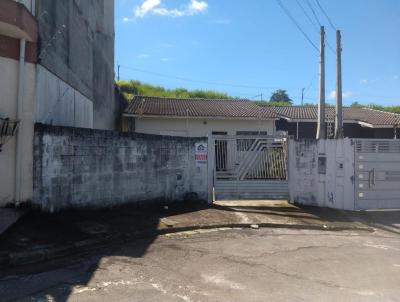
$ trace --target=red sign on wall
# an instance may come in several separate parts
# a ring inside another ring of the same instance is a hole
[[[195,156],[195,160],[198,161],[207,161],[208,157],[207,159],[207,154],[196,154]]]

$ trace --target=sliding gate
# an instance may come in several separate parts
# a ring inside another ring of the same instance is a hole
[[[400,209],[400,140],[376,139],[359,139],[355,141],[355,174],[356,172],[355,205],[356,209]]]
[[[214,170],[214,192],[216,200],[258,199],[289,199],[287,172],[287,137],[257,136],[214,136],[212,140],[215,149]]]

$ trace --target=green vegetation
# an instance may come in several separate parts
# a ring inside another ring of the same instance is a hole
[[[273,93],[270,99],[270,102],[273,103],[285,103],[286,105],[290,105],[293,103],[292,99],[290,99],[289,95],[288,95],[286,90],[279,89],[274,92]]]
[[[118,81],[117,84],[120,88],[122,92],[128,100],[132,99],[134,95],[151,96],[165,97],[176,98],[198,98],[221,99],[225,99],[234,98],[226,94],[209,90],[188,90],[184,88],[169,89],[159,86],[155,86],[137,81],[132,80],[130,81]]]
[[[169,89],[159,86],[155,86],[138,81],[133,80],[129,81],[118,81],[117,84],[120,87],[121,91],[128,100],[132,99],[134,95],[153,96],[177,98],[199,98],[222,99],[230,99],[235,98],[225,93],[209,90],[190,90],[183,88]],[[288,95],[286,90],[279,89],[273,93],[269,101],[255,101],[255,103],[260,105],[281,106],[291,106],[293,102]],[[355,102],[350,105],[351,107],[368,108],[400,114],[400,106],[384,106],[372,103],[373,104],[362,104]],[[314,106],[316,105],[307,103],[303,106]],[[327,104],[327,106],[334,106],[331,104]]]
[[[362,108],[369,108],[377,110],[385,111],[395,113],[399,113],[400,115],[400,106],[384,106],[372,103],[367,105],[361,104],[357,102],[355,102],[350,105],[351,107]]]
[[[255,102],[259,105],[270,106],[292,106],[293,102],[291,98],[289,96],[286,90],[282,90],[280,89],[273,92],[273,93],[269,101],[257,101]]]
[[[290,103],[285,102],[281,101],[255,101],[256,104],[266,106],[292,106],[292,104]]]

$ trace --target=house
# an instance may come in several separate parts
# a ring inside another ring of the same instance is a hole
[[[163,135],[196,137],[205,136],[211,133],[232,135],[241,134],[262,134],[273,135],[285,133],[296,138],[315,138],[317,126],[317,106],[260,106],[250,100],[187,99],[139,96],[135,96],[123,113],[123,131]],[[344,136],[351,138],[400,138],[400,115],[366,108],[343,107],[344,123]],[[327,132],[328,138],[333,137],[335,116],[335,107],[326,107],[326,114]]]
[[[400,114],[396,114],[367,108],[362,108],[344,107],[343,112],[344,136],[351,138],[400,138]],[[265,106],[262,108],[267,108],[274,111],[280,117],[276,122],[276,127],[277,131],[284,131],[296,138],[316,138],[318,108],[315,106]],[[326,114],[327,138],[334,136],[335,118],[335,107],[326,107]]]
[[[0,207],[9,203],[29,201],[32,197],[34,124],[39,123],[51,125],[114,130],[116,121],[120,116],[118,105],[114,100],[114,0],[85,1],[63,0],[0,0],[0,7],[0,173]]]
[[[275,127],[276,113],[268,108],[261,108],[253,102],[248,100],[216,99],[187,99],[135,96],[126,109],[123,114],[123,131],[129,131],[141,133],[176,136],[205,137],[211,133],[225,135],[249,135],[253,134],[276,135]]]

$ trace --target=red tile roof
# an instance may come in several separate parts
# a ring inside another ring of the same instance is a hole
[[[272,110],[268,108],[261,108],[252,101],[240,99],[235,100],[229,99],[188,99],[170,98],[139,96],[135,96],[128,106],[124,113],[128,115],[141,116],[157,116],[180,117],[201,117],[247,119],[276,119],[277,117],[276,113]]]
[[[124,113],[128,115],[139,116],[192,117],[224,118],[243,119],[275,119],[281,117],[289,120],[308,121],[316,121],[318,113],[316,106],[260,106],[251,101],[243,99],[193,99],[171,98],[140,96],[135,96],[128,106]],[[397,114],[365,108],[344,107],[343,110],[345,122],[353,121],[366,123],[376,127],[380,126],[384,127],[400,125],[400,114]],[[335,112],[335,107],[326,107],[326,113],[329,119],[334,120]]]
[[[353,121],[362,122],[370,124],[374,126],[385,126],[400,125],[400,114],[391,113],[367,108],[362,108],[344,107],[343,110],[344,117],[344,121]],[[318,115],[317,106],[263,106],[264,108],[268,107],[277,113],[281,117],[286,118],[292,120],[309,120],[316,121]],[[335,116],[335,107],[326,107],[326,113],[329,119],[334,120]]]

